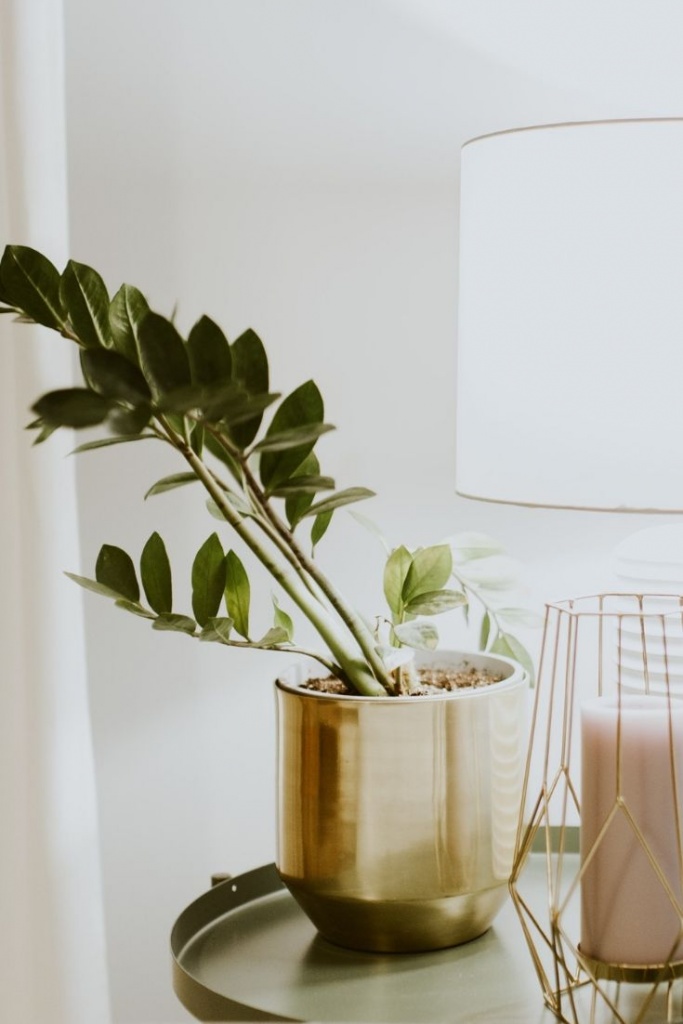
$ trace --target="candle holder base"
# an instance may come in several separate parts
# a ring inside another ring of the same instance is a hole
[[[668,962],[656,965],[647,965],[621,964],[611,963],[593,958],[584,953],[579,945],[577,949],[579,962],[588,975],[597,980],[603,980],[635,984],[657,984],[683,978],[683,961],[677,962]]]

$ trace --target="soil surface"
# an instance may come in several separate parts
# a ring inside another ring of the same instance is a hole
[[[406,686],[408,682],[407,675],[404,670],[404,686],[407,691],[396,696],[428,696],[450,691],[485,687],[501,681],[504,677],[499,674],[495,674],[466,665],[458,670],[447,667],[432,667],[413,670],[409,693]],[[303,684],[302,688],[319,692],[343,695],[354,695],[354,691],[344,681],[332,676],[324,678],[314,678]]]

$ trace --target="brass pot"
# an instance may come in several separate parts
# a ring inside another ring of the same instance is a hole
[[[418,665],[485,668],[506,677],[497,684],[433,696],[394,698],[327,695],[301,689],[300,684],[317,671],[300,665],[276,681],[278,716],[278,872],[286,885],[322,935],[337,944],[354,949],[395,952],[435,949],[467,942],[487,930],[506,896],[511,871],[527,743],[528,679],[519,664],[497,655],[432,652],[418,656]]]

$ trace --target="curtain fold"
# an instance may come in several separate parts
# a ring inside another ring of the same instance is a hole
[[[66,342],[44,329],[14,325],[8,316],[0,317],[0,815],[0,1000],[2,1018],[17,1024],[106,1024],[110,1017],[98,842],[94,769],[87,695],[81,598],[62,570],[79,568],[75,466],[66,456],[73,439],[57,435],[35,449],[30,435],[21,428],[29,421],[28,405],[42,392],[71,383],[73,357]],[[62,0],[0,0],[0,248],[10,242],[38,247],[61,267],[68,253]]]

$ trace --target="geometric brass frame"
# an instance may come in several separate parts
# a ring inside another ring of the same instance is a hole
[[[581,858],[571,851],[571,840],[581,815],[578,713],[582,699],[625,691],[621,637],[626,629],[642,638],[641,695],[657,692],[668,700],[669,718],[683,695],[683,668],[677,673],[669,668],[679,655],[683,666],[683,596],[606,594],[547,604],[523,795],[510,889],[546,1004],[562,1024],[637,1024],[681,1020],[683,1008],[683,962],[668,961],[654,965],[604,963],[581,954],[578,921],[582,877],[609,824],[609,818],[590,850],[583,850]],[[625,814],[680,923],[680,932],[670,952],[674,953],[683,934],[683,861],[680,790],[683,797],[683,751],[675,749],[671,738],[670,758],[674,805],[671,818],[678,847],[679,876],[674,885],[665,878],[646,838],[632,817],[618,783],[612,815]],[[544,905],[532,905],[525,892],[525,870],[531,850],[545,852],[547,900]],[[621,696],[617,696],[619,711],[618,738],[621,734]]]

